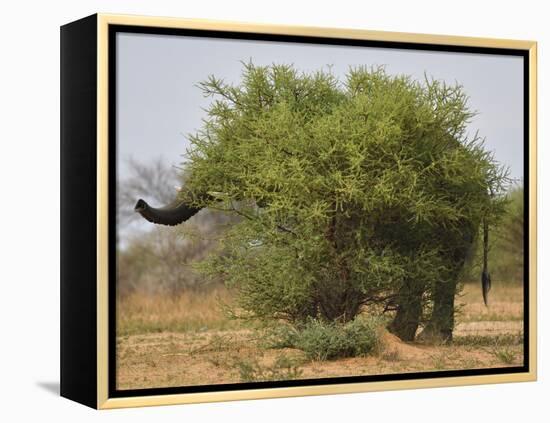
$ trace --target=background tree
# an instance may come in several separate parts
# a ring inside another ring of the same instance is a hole
[[[492,277],[500,282],[523,285],[524,259],[524,189],[522,184],[516,184],[510,188],[506,194],[505,212],[497,227],[492,230],[489,245],[491,259]],[[476,245],[468,259],[466,268],[463,277],[464,281],[470,281],[476,279],[481,271],[483,260],[483,244],[480,236],[478,237]]]
[[[508,201],[506,205],[506,212],[494,236],[495,240],[492,255],[495,259],[495,268],[499,270],[495,273],[499,280],[523,284],[524,256],[524,190],[522,185],[516,185],[506,195]]]
[[[169,202],[177,192],[177,186],[183,182],[175,168],[168,166],[158,158],[146,163],[131,159],[124,163],[124,177],[118,180],[117,191],[117,224],[119,240],[117,255],[117,293],[123,297],[131,293],[160,294],[176,295],[186,290],[200,290],[205,288],[204,278],[192,270],[192,263],[203,259],[215,248],[217,241],[225,226],[238,219],[229,215],[211,210],[205,210],[199,214],[184,228],[179,228],[144,225],[142,221],[135,220],[139,216],[132,210],[136,197],[146,195],[159,204]]]

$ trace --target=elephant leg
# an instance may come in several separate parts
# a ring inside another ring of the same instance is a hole
[[[417,289],[415,289],[413,281],[406,281],[398,294],[397,309],[395,316],[393,320],[388,327],[388,330],[402,340],[410,342],[414,341],[417,330],[419,326],[422,313],[422,293]]]
[[[454,250],[450,256],[451,265],[445,277],[434,287],[433,298],[433,310],[430,319],[425,327],[418,337],[418,340],[436,343],[448,343],[452,342],[454,326],[455,298],[458,284],[468,253],[473,245],[474,235],[473,237],[474,229],[470,226],[466,225],[462,233],[462,237],[455,241],[455,246]]]
[[[437,343],[447,343],[452,342],[452,335],[454,327],[454,315],[455,309],[454,304],[458,278],[455,277],[448,280],[439,282],[436,286],[434,292],[434,305],[431,317],[427,324],[417,338],[422,341]]]

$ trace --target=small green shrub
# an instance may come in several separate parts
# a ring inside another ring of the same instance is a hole
[[[286,330],[279,330],[279,339],[272,345],[279,348],[284,347],[290,347],[302,350],[308,359],[321,360],[329,360],[348,357],[363,356],[373,352],[379,346],[380,332],[380,319],[358,317],[347,323],[327,322],[315,319],[311,319],[298,328],[286,327]]]
[[[502,346],[504,347],[494,347],[492,351],[492,352],[502,363],[507,364],[511,364],[515,361],[516,355],[512,349],[506,346]]]
[[[235,361],[234,366],[239,373],[240,380],[243,382],[270,381],[279,380],[293,380],[298,378],[302,375],[302,371],[299,367],[300,362],[293,358],[288,357],[284,355],[281,355],[276,358],[272,365],[262,365],[257,358],[250,359],[242,358]]]
[[[445,369],[446,365],[447,367],[447,362],[445,353],[440,353],[435,355],[431,356],[433,362],[433,366],[435,370],[440,370]]]

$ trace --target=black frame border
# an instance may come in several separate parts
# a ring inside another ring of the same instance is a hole
[[[97,287],[96,255],[97,235],[97,178],[97,85],[98,80],[97,63],[97,31],[98,15],[92,15],[64,25],[60,29],[60,230],[60,395],[93,408],[97,406]]]
[[[114,398],[228,391],[292,387],[406,380],[524,373],[528,373],[530,368],[529,357],[530,323],[529,318],[530,278],[529,265],[530,182],[529,178],[530,142],[530,96],[529,83],[530,73],[529,50],[518,49],[401,42],[310,36],[282,35],[228,31],[108,24],[108,31],[108,156],[108,219],[109,223],[108,246],[109,277],[108,288],[108,398]],[[383,48],[427,51],[516,56],[523,57],[523,99],[524,191],[524,337],[523,341],[524,362],[523,366],[496,368],[405,373],[264,382],[240,383],[120,390],[116,388],[116,212],[116,103],[116,37],[118,33],[182,36],[261,41]]]

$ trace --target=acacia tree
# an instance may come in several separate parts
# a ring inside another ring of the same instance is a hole
[[[430,334],[447,337],[452,332],[456,283],[466,255],[483,219],[490,220],[500,212],[499,200],[505,174],[477,136],[467,140],[465,127],[471,117],[462,88],[426,79],[422,84],[406,76],[390,76],[381,68],[351,68],[343,82],[324,70],[306,75],[287,65],[257,66],[245,63],[241,84],[234,87],[212,76],[200,85],[205,95],[214,97],[202,130],[191,137],[192,148],[188,152],[186,184],[178,200],[193,213],[203,207],[219,208],[244,217],[224,236],[224,254],[214,256],[201,267],[207,273],[220,277],[237,290],[240,308],[258,318],[283,318],[297,324],[311,318],[346,323],[371,304],[381,304],[396,313],[390,329],[403,339],[413,339],[426,309],[433,309],[428,327]]]

